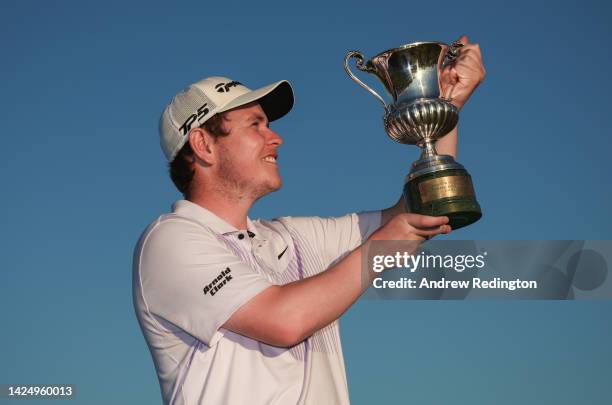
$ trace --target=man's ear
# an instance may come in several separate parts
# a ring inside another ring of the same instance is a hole
[[[190,132],[188,141],[194,153],[196,160],[197,160],[206,165],[213,165],[216,161],[216,154],[214,138],[208,132],[201,128],[193,128]]]

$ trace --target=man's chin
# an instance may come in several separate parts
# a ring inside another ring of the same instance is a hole
[[[278,191],[282,186],[282,182],[279,178],[279,180],[273,183],[270,183],[266,185],[266,186],[259,190],[258,195],[257,200],[263,197],[268,194]]]
[[[282,186],[282,178],[279,176],[269,182],[270,190],[269,192],[274,192],[279,190]]]
[[[280,180],[276,183],[277,184],[271,185],[270,190],[268,193],[272,193],[277,191],[281,189],[282,185],[282,181]]]

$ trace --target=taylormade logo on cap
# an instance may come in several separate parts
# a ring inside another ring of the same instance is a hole
[[[277,119],[289,112],[294,103],[293,92],[289,82],[283,80],[256,90],[251,90],[239,82],[223,77],[210,77],[201,80],[189,86],[174,96],[162,113],[159,125],[161,147],[168,161],[172,161],[187,141],[190,130],[203,125],[211,116],[255,101],[259,102],[270,121]]]

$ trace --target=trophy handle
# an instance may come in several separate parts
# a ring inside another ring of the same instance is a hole
[[[344,68],[349,77],[370,93],[379,100],[382,104],[386,112],[388,113],[389,109],[383,98],[377,93],[352,73],[349,66],[349,62],[351,58],[357,59],[356,66],[359,70],[370,73],[374,70],[364,65],[364,57],[362,53],[358,51],[349,51],[345,57],[344,64]]]
[[[458,57],[461,49],[464,45],[459,40],[455,40],[457,41],[452,42],[448,50],[445,55],[443,64],[443,68],[449,65],[453,64]],[[440,98],[451,103],[452,99],[452,94],[455,86],[451,86],[446,95]]]

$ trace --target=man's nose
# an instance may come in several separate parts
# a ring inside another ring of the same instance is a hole
[[[272,144],[278,146],[282,145],[284,142],[282,137],[276,132],[269,128],[268,129],[268,144]]]

